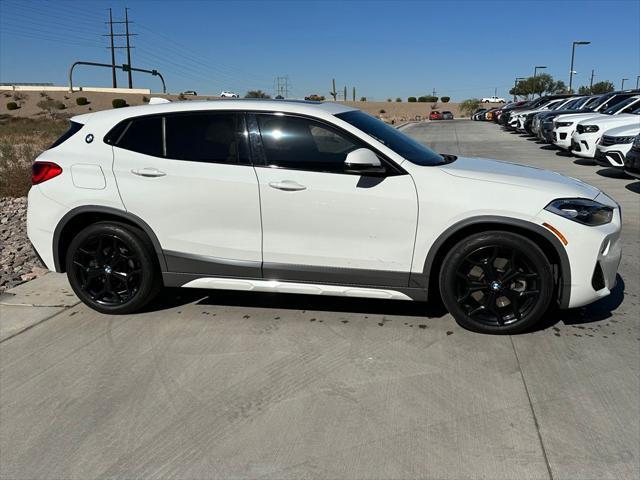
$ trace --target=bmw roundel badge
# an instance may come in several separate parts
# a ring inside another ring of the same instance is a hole
[[[94,139],[94,135],[92,134],[87,134],[85,138],[86,143],[91,143]]]

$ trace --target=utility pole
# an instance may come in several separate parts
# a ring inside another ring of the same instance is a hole
[[[624,90],[624,86],[625,82],[629,79],[627,78],[622,78],[621,86],[620,90]]]
[[[526,78],[522,77],[517,77],[515,78],[514,89],[514,102],[516,101],[517,97],[515,93],[517,88],[518,82],[521,80],[526,80]]]
[[[289,98],[289,87],[290,89],[289,80],[289,76],[280,76],[276,78],[276,96],[280,96],[284,98]]]
[[[436,96],[436,91],[434,87],[432,90],[432,96],[436,97],[434,96]]]
[[[590,80],[590,86],[589,93],[592,93],[593,89],[594,71],[594,69],[592,69]]]
[[[109,23],[108,21],[110,31],[109,35],[110,39],[111,60],[112,70],[112,84],[113,88],[117,88],[117,80],[115,64],[115,51],[114,40],[113,27],[112,10],[113,9],[109,8]]]
[[[569,92],[572,93],[572,82],[574,73],[574,69],[575,49],[576,45],[589,45],[591,41],[574,41],[572,44],[572,52],[570,69],[569,84]]]
[[[636,79],[636,89],[640,88],[640,75],[638,75]]]
[[[128,70],[128,85],[131,90],[133,87],[131,66],[131,59],[130,42],[129,38],[130,36],[129,29],[128,12],[128,8],[125,8],[125,27],[127,58],[127,63],[129,67]]]
[[[355,85],[352,89],[352,99],[354,103],[356,100],[356,90]],[[640,76],[639,77],[640,79]]]
[[[337,100],[337,93],[336,88],[335,79],[332,79],[332,91],[329,93],[332,95],[334,102]]]
[[[347,102],[347,87],[345,84],[343,94],[343,101]]]

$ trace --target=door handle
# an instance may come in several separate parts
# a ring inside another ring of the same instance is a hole
[[[298,191],[305,190],[306,186],[300,184],[294,181],[290,180],[284,180],[277,182],[269,182],[269,186],[273,188],[285,191]]]
[[[151,177],[149,178],[157,177],[161,177],[166,175],[166,173],[155,168],[144,168],[140,169],[132,169],[131,172],[136,175],[144,177]]]

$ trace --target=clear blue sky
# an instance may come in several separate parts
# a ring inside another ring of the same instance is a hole
[[[507,96],[515,77],[532,75],[534,65],[547,65],[546,72],[567,83],[572,40],[590,40],[592,45],[577,47],[574,85],[587,85],[593,67],[597,80],[612,80],[618,88],[623,77],[629,78],[625,86],[634,86],[640,71],[640,1],[545,1],[303,2],[134,1],[30,1],[0,0],[0,82],[67,82],[67,69],[74,60],[109,62],[106,19],[108,7],[113,7],[115,19],[122,19],[125,5],[129,7],[135,48],[132,55],[134,67],[157,68],[165,75],[170,92],[191,89],[216,95],[222,88],[243,94],[249,89],[261,89],[273,94],[275,77],[289,75],[292,96],[300,97],[312,93],[328,95],[333,77],[339,88],[357,86],[357,95],[373,99],[428,94],[435,88],[438,95],[449,95],[455,100],[492,95],[496,86],[500,96]],[[110,70],[78,68],[77,82],[86,85],[110,86]],[[135,74],[134,85],[159,90],[158,79]],[[126,63],[124,51],[119,50],[117,63]],[[125,85],[125,75],[119,74],[120,85]]]

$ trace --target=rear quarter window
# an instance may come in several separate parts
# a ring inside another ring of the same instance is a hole
[[[70,138],[74,135],[81,130],[84,125],[80,123],[71,121],[67,130],[49,147],[50,149],[54,148],[58,146]]]
[[[117,147],[147,155],[159,157],[163,157],[163,143],[162,120],[162,116],[156,116],[152,117],[133,118],[122,134],[116,145]]]

